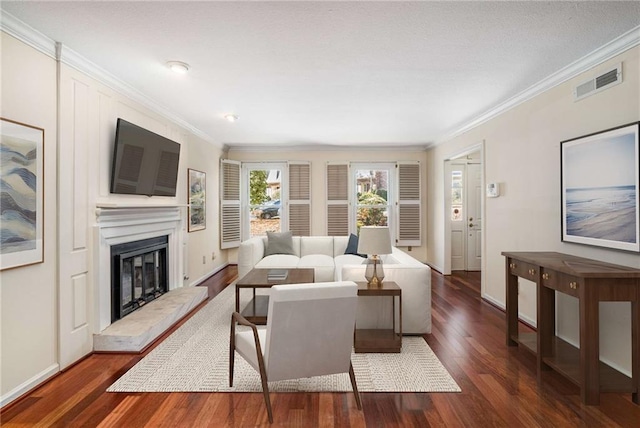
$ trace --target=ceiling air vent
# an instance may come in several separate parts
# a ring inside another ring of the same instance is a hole
[[[622,62],[614,68],[603,73],[598,76],[580,84],[575,87],[573,92],[574,96],[574,101],[576,101],[606,89],[622,82]]]

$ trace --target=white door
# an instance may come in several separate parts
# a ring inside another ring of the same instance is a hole
[[[482,173],[480,164],[468,164],[466,170],[467,170],[466,181],[466,218],[467,222],[465,224],[467,228],[466,235],[466,263],[465,270],[470,271],[477,271],[481,270],[481,242],[482,226],[481,205],[483,193],[482,192]]]

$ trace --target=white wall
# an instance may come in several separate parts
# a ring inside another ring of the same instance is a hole
[[[56,98],[56,62],[51,58],[36,51],[4,33],[0,33],[1,51],[1,104],[0,116],[45,129],[44,157],[44,263],[0,271],[0,327],[1,331],[0,370],[0,391],[3,403],[6,393],[21,385],[28,390],[58,370],[57,357],[57,288],[56,279],[57,259],[56,255],[57,241],[57,180],[56,169],[57,147]]]
[[[227,253],[220,250],[218,231],[218,194],[220,146],[205,141],[149,107],[103,83],[100,76],[92,76],[60,62],[58,77],[53,40],[43,53],[2,31],[1,116],[45,129],[45,180],[44,229],[45,263],[0,272],[1,338],[0,406],[8,403],[62,369],[92,351],[94,304],[93,228],[96,222],[96,205],[102,203],[146,205],[153,204],[175,204],[184,206],[184,274],[190,278],[181,285],[194,285],[228,263]],[[182,144],[177,196],[170,198],[109,194],[109,185],[116,120],[119,116]],[[188,167],[207,173],[207,228],[202,231],[186,233],[187,175]]]
[[[415,258],[423,262],[427,260],[426,247],[426,216],[424,215],[427,211],[426,176],[425,166],[427,159],[425,151],[389,150],[363,148],[362,150],[301,150],[246,151],[230,149],[228,159],[246,162],[263,161],[309,161],[311,165],[311,235],[326,235],[326,168],[327,162],[345,161],[358,162],[390,162],[410,160],[420,162],[422,170],[421,175],[423,226],[423,246],[413,246],[410,254]],[[237,253],[233,251],[229,254],[230,260],[237,261]],[[409,248],[403,248],[406,252]]]
[[[502,195],[498,198],[485,198],[484,230],[486,249],[483,262],[483,297],[505,307],[505,280],[503,251],[556,251],[634,267],[640,268],[640,255],[631,253],[561,242],[560,171],[560,142],[569,139],[640,120],[640,48],[636,47],[560,85],[553,88],[485,123],[428,151],[428,197],[431,202],[428,207],[428,261],[435,266],[444,266],[444,214],[441,206],[444,202],[444,159],[480,142],[485,140],[485,182],[500,182]],[[628,373],[631,369],[630,328],[630,303],[601,303],[601,355],[604,360]],[[572,87],[623,61],[623,83],[577,102],[573,102]],[[558,311],[558,334],[574,344],[578,344],[577,313],[577,299],[565,296],[559,296]],[[521,285],[520,304],[521,318],[535,322],[536,315],[535,285]]]
[[[187,255],[186,272],[190,278],[184,282],[191,285],[198,283],[210,276],[212,272],[218,271],[228,263],[228,250],[220,250],[219,205],[220,174],[219,169],[219,161],[222,157],[222,150],[192,135],[189,140],[189,150],[187,161],[188,168],[195,169],[206,173],[206,229],[189,233],[186,237],[187,247]]]

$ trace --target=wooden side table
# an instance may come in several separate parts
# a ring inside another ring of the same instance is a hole
[[[402,302],[401,289],[394,281],[383,281],[381,286],[369,287],[367,282],[355,282],[358,286],[357,296],[372,296],[376,297],[391,296],[391,301],[393,309],[393,325],[391,329],[358,329],[357,324],[354,333],[354,348],[356,353],[397,353],[401,352],[402,342]],[[395,318],[395,297],[398,297],[399,317],[399,330],[397,334],[395,330],[396,325]]]

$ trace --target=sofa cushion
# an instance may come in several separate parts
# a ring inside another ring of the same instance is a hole
[[[302,257],[310,255],[325,255],[333,258],[333,237],[323,236],[315,236],[311,237],[306,237],[300,241],[300,256]]]
[[[255,265],[256,268],[296,268],[300,259],[296,256],[292,255],[278,254],[266,256]]]
[[[314,282],[324,282],[333,281],[335,268],[334,258],[323,254],[314,254],[301,257],[299,260],[297,267],[300,268],[314,268]]]
[[[265,250],[265,256],[277,254],[282,254],[295,255],[293,244],[292,234],[291,230],[286,232],[267,232],[267,244]]]
[[[360,254],[357,252],[358,244],[358,236],[354,234],[350,234],[348,243],[346,248],[344,254],[349,254],[356,255],[360,257],[367,257],[366,254]]]

